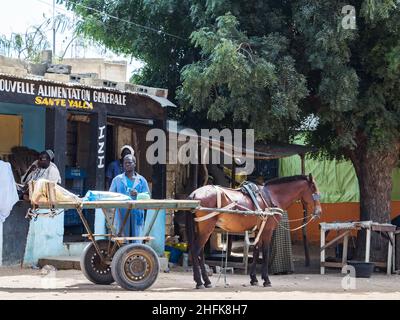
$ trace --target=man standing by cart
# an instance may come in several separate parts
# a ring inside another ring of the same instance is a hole
[[[119,193],[130,196],[132,200],[136,200],[138,195],[146,193],[150,197],[150,192],[147,181],[144,177],[140,175],[135,171],[136,165],[136,159],[133,154],[128,154],[123,159],[123,168],[124,172],[113,179],[109,191]],[[128,218],[122,233],[125,236],[130,237],[141,236],[143,231],[144,223],[144,210],[134,209]],[[127,210],[128,209],[117,209],[114,224],[117,232],[118,232],[124,220]],[[133,241],[137,243],[142,241]]]

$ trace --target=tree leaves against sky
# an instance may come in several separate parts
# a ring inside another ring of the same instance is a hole
[[[79,27],[81,32],[120,53],[130,54],[145,61],[146,67],[133,79],[147,85],[166,87],[172,92],[171,99],[177,100],[182,107],[177,114],[183,119],[189,119],[194,126],[211,122],[222,127],[254,127],[258,138],[287,141],[295,136],[302,123],[311,115],[318,118],[317,130],[307,133],[307,142],[318,146],[334,156],[344,155],[361,141],[359,137],[367,137],[368,144],[374,148],[386,148],[399,139],[399,108],[400,24],[398,3],[394,0],[322,1],[300,0],[293,1],[235,0],[121,0],[117,1],[97,0],[57,0],[85,18]],[[342,28],[342,6],[355,5],[357,30]],[[136,23],[132,24],[111,18],[103,13]],[[95,12],[82,6],[96,8]],[[155,32],[145,28],[160,30]]]

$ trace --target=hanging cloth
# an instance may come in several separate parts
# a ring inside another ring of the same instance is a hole
[[[0,222],[4,222],[9,215],[14,205],[19,199],[15,182],[10,163],[0,160],[0,218]]]

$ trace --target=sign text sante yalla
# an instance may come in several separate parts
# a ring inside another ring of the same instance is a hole
[[[34,104],[44,106],[49,106],[75,108],[93,109],[93,103],[99,103],[126,106],[126,95],[124,94],[85,89],[81,88],[74,88],[58,86],[47,84],[39,84],[30,82],[10,80],[8,79],[0,79],[0,92],[35,96]]]

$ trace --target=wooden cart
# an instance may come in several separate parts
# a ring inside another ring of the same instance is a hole
[[[32,208],[29,213],[31,217],[37,215],[37,209],[47,209],[50,214],[58,209],[76,209],[87,232],[84,236],[91,241],[83,251],[80,262],[81,269],[87,279],[96,284],[108,285],[115,281],[123,288],[129,290],[144,290],[153,285],[159,275],[159,261],[157,253],[146,243],[154,238],[149,236],[160,210],[184,210],[191,211],[199,206],[199,201],[189,200],[155,200],[109,201],[81,201],[77,203],[55,201],[54,185],[49,182],[48,187],[49,201],[36,203],[32,203]],[[152,217],[144,236],[140,237],[129,237],[121,236],[132,209],[141,209],[146,210],[153,209],[157,211]],[[94,234],[91,229],[83,213],[83,209],[101,209],[105,216],[109,234]],[[125,216],[119,230],[115,230],[114,220],[117,209],[127,209]],[[129,244],[128,240],[142,240],[144,244]]]
[[[144,290],[153,285],[159,275],[159,260],[155,251],[145,242],[155,239],[149,236],[160,210],[202,211],[261,216],[265,218],[265,214],[281,214],[282,210],[278,208],[271,208],[271,212],[244,210],[238,210],[223,208],[211,208],[201,207],[199,200],[142,200],[120,201],[84,201],[78,198],[71,202],[56,201],[55,183],[46,182],[46,202],[32,201],[32,208],[28,214],[31,218],[35,216],[38,209],[45,209],[50,211],[50,215],[55,213],[57,209],[76,209],[87,232],[84,236],[92,242],[83,250],[80,263],[81,269],[85,276],[93,283],[107,285],[115,281],[123,288],[129,290]],[[152,218],[143,237],[124,237],[122,233],[132,209],[153,209],[157,212]],[[93,234],[83,213],[83,209],[101,209],[105,216],[109,234]],[[125,216],[119,230],[115,230],[114,221],[117,209],[127,209]],[[128,244],[129,240],[142,240],[144,244]],[[34,184],[30,184],[30,196],[33,192]],[[100,237],[105,238],[96,240]]]

